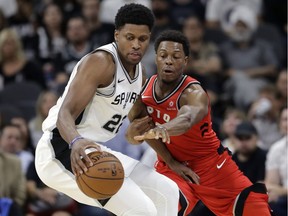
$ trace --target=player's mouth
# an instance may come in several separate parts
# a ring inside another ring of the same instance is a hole
[[[171,74],[175,71],[173,69],[169,68],[164,68],[162,71],[166,74]]]
[[[140,60],[142,56],[140,52],[130,52],[129,55],[132,59],[136,60]]]

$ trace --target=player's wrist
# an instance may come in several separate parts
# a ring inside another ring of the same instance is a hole
[[[69,149],[72,149],[73,145],[78,141],[82,139],[83,139],[85,138],[80,135],[76,136],[69,144]]]

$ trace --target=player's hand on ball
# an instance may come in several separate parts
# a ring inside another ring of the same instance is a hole
[[[171,162],[168,165],[170,168],[184,179],[189,182],[191,182],[199,185],[200,181],[200,177],[193,171],[188,167],[182,163],[179,162],[175,160]]]
[[[161,138],[163,142],[170,143],[170,137],[168,132],[166,128],[161,125],[159,125],[152,129],[151,129],[143,134],[138,136],[135,136],[134,139],[139,141],[147,139],[157,139]]]
[[[80,175],[84,172],[87,172],[88,170],[83,160],[85,160],[86,164],[87,164],[91,166],[94,164],[92,162],[85,152],[85,150],[89,148],[93,148],[97,150],[97,151],[101,151],[101,150],[100,146],[93,142],[86,139],[81,139],[74,143],[74,144],[71,149],[71,153],[70,157],[71,161],[71,166],[72,170],[75,175]]]

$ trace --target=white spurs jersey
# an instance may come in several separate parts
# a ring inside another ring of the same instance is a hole
[[[122,123],[125,117],[126,118],[129,111],[140,93],[142,84],[142,68],[141,63],[137,64],[135,74],[135,76],[132,80],[122,64],[117,51],[117,46],[115,43],[111,43],[98,48],[96,51],[103,50],[113,55],[116,67],[115,75],[113,81],[109,86],[102,88],[98,88],[97,91],[83,112],[78,117],[75,122],[77,130],[83,137],[98,142],[104,142],[114,137]],[[43,131],[55,131],[58,113],[63,101],[66,96],[72,81],[77,73],[77,70],[79,65],[85,57],[85,55],[77,64],[74,68],[69,81],[62,96],[58,100],[56,105],[50,109],[48,116],[43,123],[42,127]],[[97,73],[97,68],[95,68],[95,73]]]

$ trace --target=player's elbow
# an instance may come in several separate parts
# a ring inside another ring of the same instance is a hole
[[[193,116],[189,114],[184,114],[186,115],[182,115],[181,128],[183,131],[184,132],[188,132],[186,131],[190,130],[193,125]]]
[[[183,127],[187,126],[187,130],[188,130],[194,125],[201,121],[208,113],[208,107],[206,106],[198,106],[200,107],[195,107],[193,108],[193,112],[191,112],[192,114],[186,116],[187,120],[186,118],[187,125],[183,125]]]

